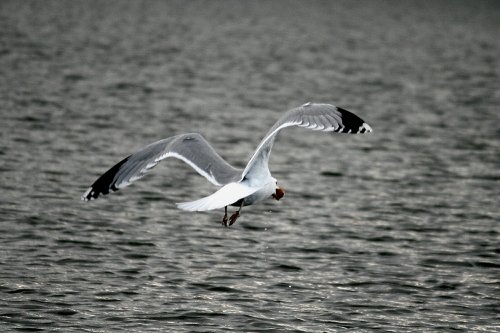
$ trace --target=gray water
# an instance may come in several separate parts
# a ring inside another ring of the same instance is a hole
[[[301,332],[500,332],[500,56],[500,4],[496,1],[212,1],[169,2],[153,1],[1,1],[0,6],[0,331],[24,331]],[[296,128],[283,131],[277,139],[270,165],[273,175],[287,191],[284,199],[244,208],[238,222],[230,228],[221,227],[222,210],[191,214],[175,209],[175,202],[193,200],[211,193],[215,188],[180,161],[164,161],[142,180],[125,189],[97,201],[83,203],[79,197],[98,176],[122,158],[150,142],[184,132],[201,132],[229,162],[242,168],[265,132],[284,111],[309,101],[331,103],[355,112],[372,126],[374,133],[367,135],[335,135]]]

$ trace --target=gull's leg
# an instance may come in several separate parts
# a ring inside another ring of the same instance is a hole
[[[242,208],[244,200],[242,199],[238,210],[229,218],[229,226],[230,226],[235,223],[237,219],[240,215],[240,212]]]
[[[227,212],[227,206],[225,206],[225,213],[221,223],[223,223],[221,224],[227,227],[228,226],[227,223],[228,219]]]

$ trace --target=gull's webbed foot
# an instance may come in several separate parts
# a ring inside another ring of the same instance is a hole
[[[228,223],[227,209],[227,205],[225,208],[225,213],[221,223],[226,227],[228,226],[227,221]]]
[[[233,225],[236,221],[239,216],[240,216],[239,211],[239,210],[237,211],[232,215],[231,216],[229,219],[229,226]]]
[[[233,214],[229,217],[229,221],[227,215],[227,206],[225,206],[225,213],[222,221],[222,225],[223,225],[226,227],[233,225],[236,221],[239,216],[240,216],[240,212],[242,208],[243,204],[243,200],[240,200],[239,205],[239,209]]]

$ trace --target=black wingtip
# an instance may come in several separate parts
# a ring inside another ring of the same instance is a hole
[[[81,199],[85,201],[96,199],[101,195],[105,195],[111,192],[117,191],[119,189],[116,187],[115,176],[118,172],[123,164],[128,160],[130,156],[129,156],[118,163],[106,172],[95,181],[87,190],[82,196]]]
[[[114,192],[118,190],[118,188],[113,185],[110,188],[106,189],[103,188],[100,190],[92,184],[92,186],[88,188],[86,192],[82,195],[81,200],[86,201],[88,201],[96,199],[101,195],[105,195],[111,193],[109,192]]]
[[[345,133],[350,133],[354,134],[359,133],[368,133],[372,132],[372,128],[362,119],[353,113],[349,111],[339,107],[336,108],[342,114],[342,119],[343,127],[339,128],[338,132]]]

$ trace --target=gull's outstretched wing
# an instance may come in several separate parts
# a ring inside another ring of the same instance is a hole
[[[242,170],[233,167],[223,159],[205,139],[199,133],[191,133],[171,137],[158,141],[147,146],[122,160],[98,178],[86,192],[82,195],[82,200],[88,200],[95,199],[102,194],[104,195],[129,185],[136,180],[141,178],[162,160],[169,157],[177,158],[185,162],[215,185],[221,186],[240,179]]]
[[[243,172],[242,179],[246,177],[249,179],[254,178],[259,178],[269,173],[268,166],[269,157],[275,137],[281,129],[292,126],[297,126],[317,130],[344,133],[367,133],[372,131],[371,127],[360,118],[354,114],[341,108],[328,104],[320,104],[306,103],[306,104],[288,111],[274,124],[260,143]]]
[[[233,204],[239,200],[248,196],[258,191],[261,187],[253,187],[249,186],[244,182],[236,182],[225,185],[213,194],[195,201],[179,203],[177,203],[177,207],[183,210],[192,211],[203,211],[221,208]]]

